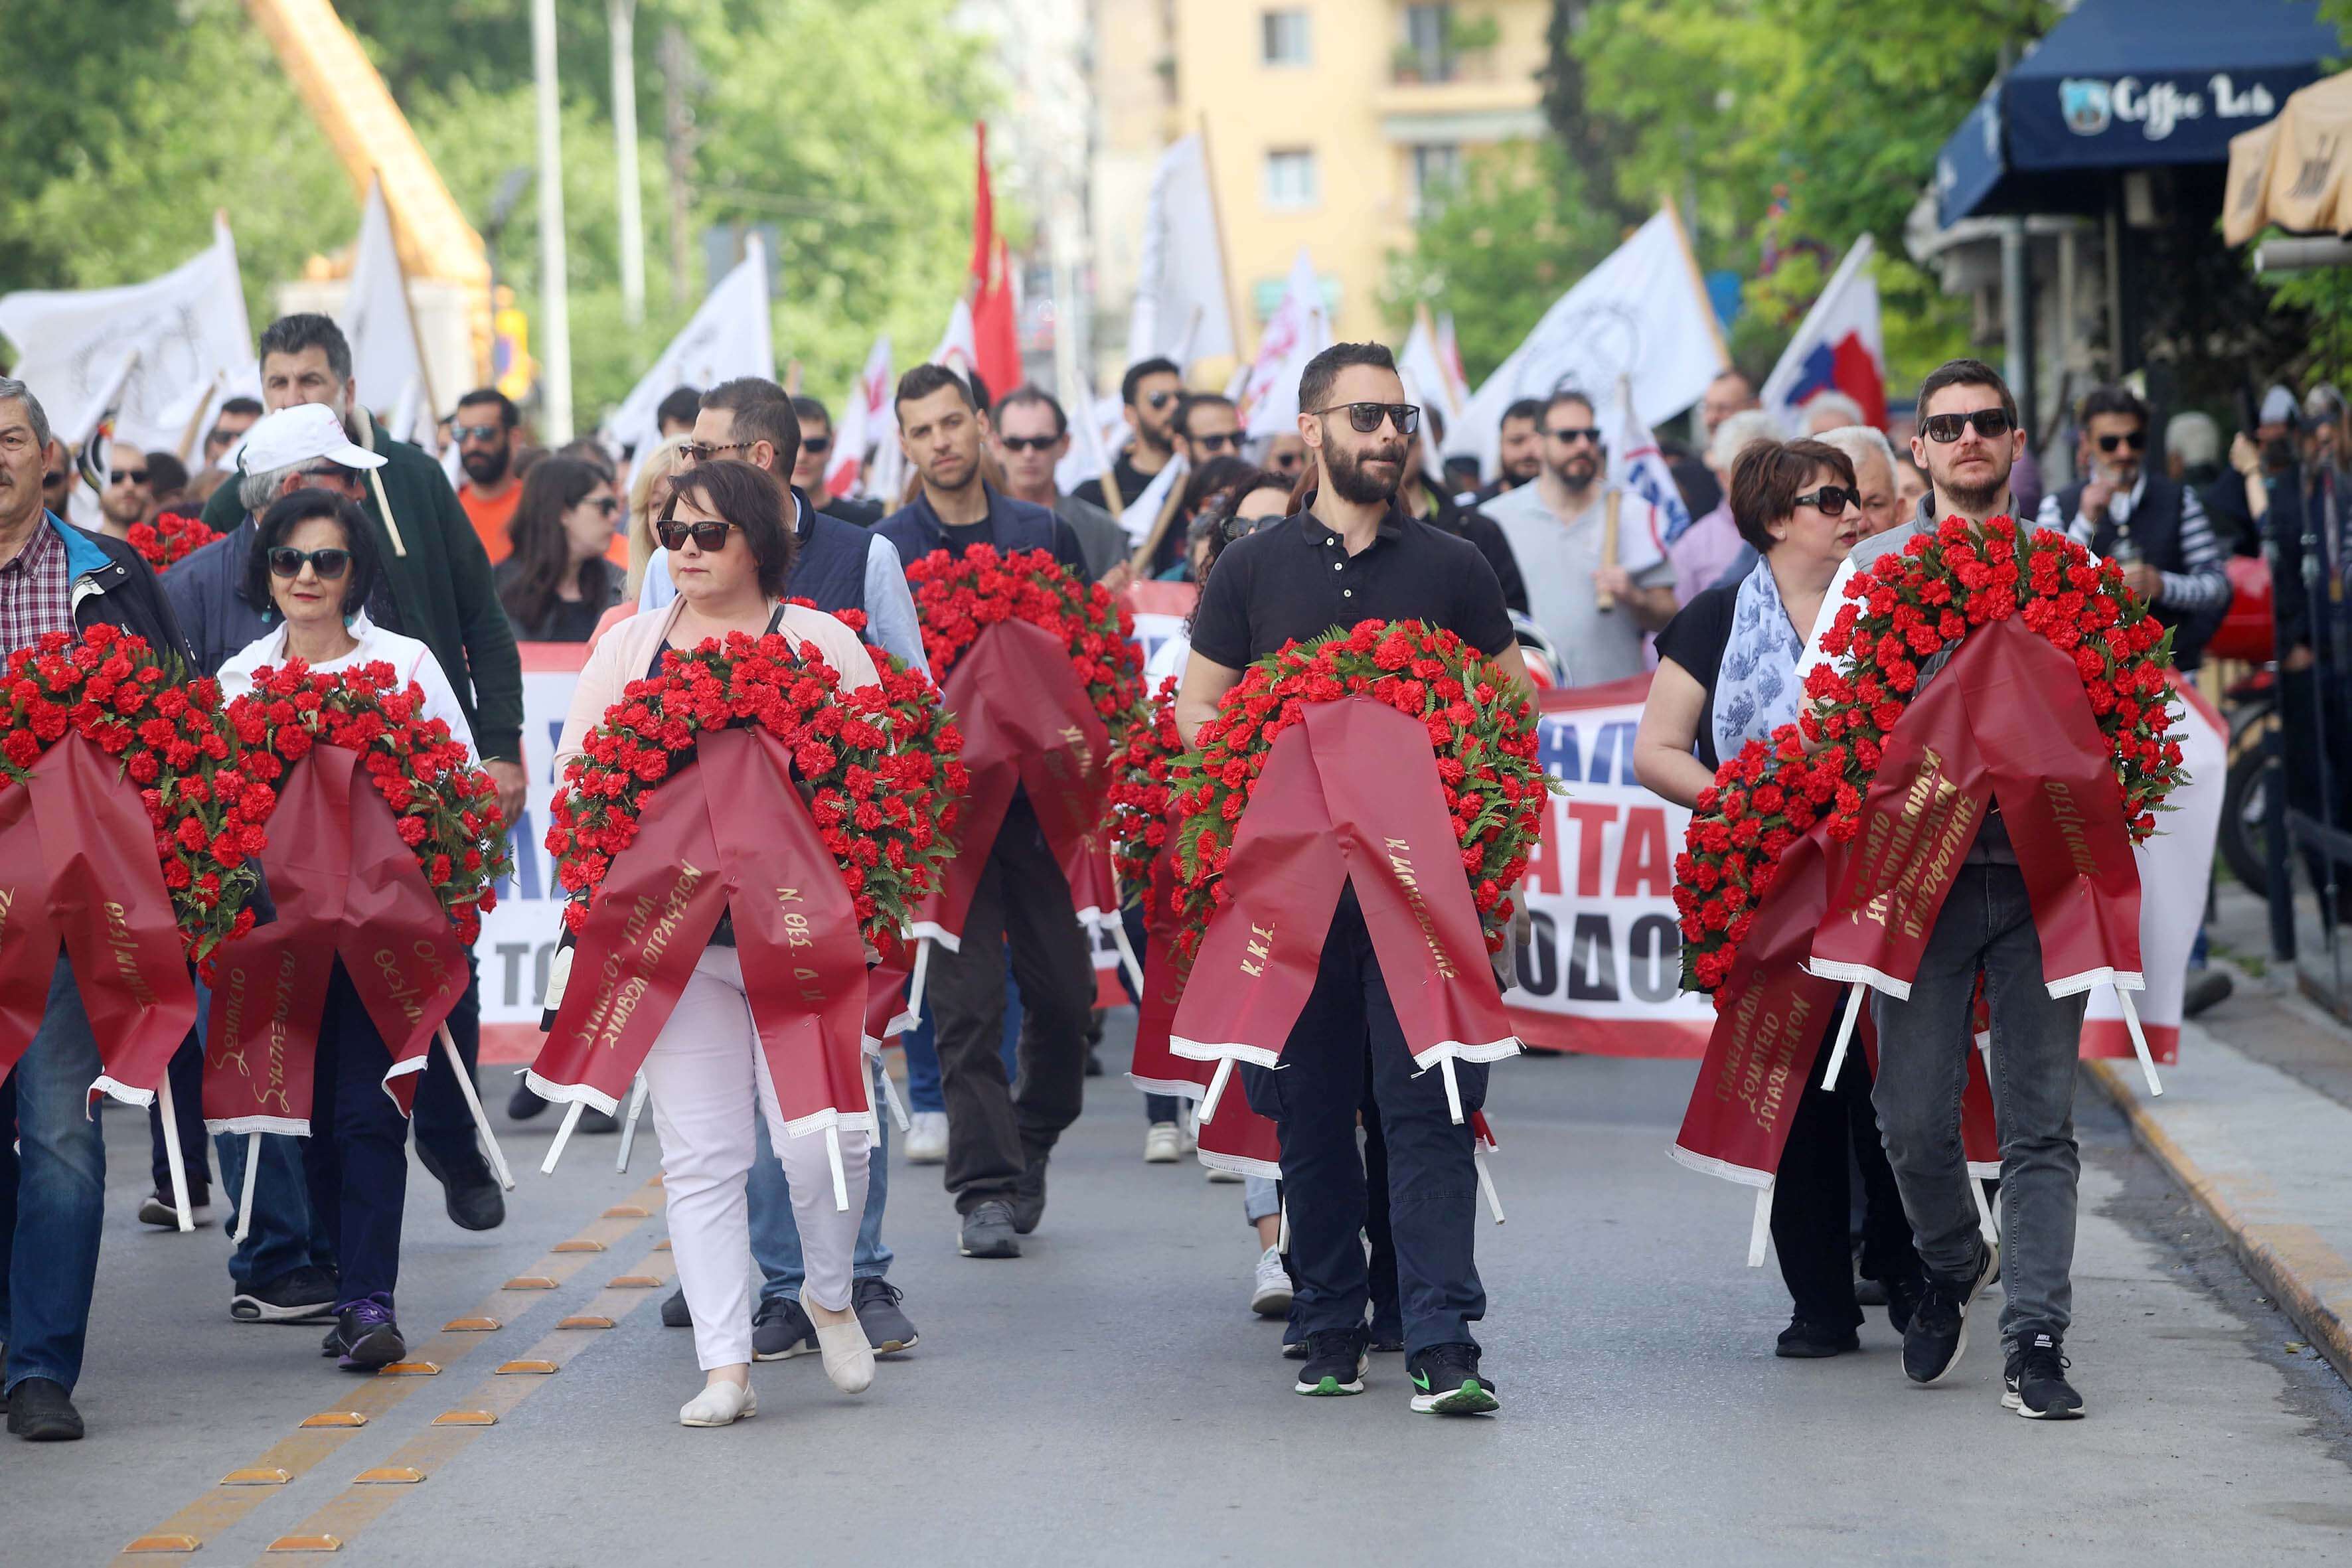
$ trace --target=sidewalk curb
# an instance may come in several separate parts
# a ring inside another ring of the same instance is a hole
[[[2352,1266],[2310,1227],[2252,1221],[2233,1200],[2228,1182],[2210,1176],[2185,1152],[2147,1109],[2126,1072],[2135,1064],[2094,1060],[2083,1064],[2125,1115],[2137,1142],[2195,1198],[2221,1230],[2242,1263],[2348,1384],[2352,1377]]]

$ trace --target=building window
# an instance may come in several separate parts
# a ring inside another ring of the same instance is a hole
[[[1411,184],[1412,216],[1416,219],[1441,210],[1461,174],[1460,147],[1451,143],[1415,144],[1411,150],[1412,159]]]
[[[1265,157],[1264,195],[1266,207],[1279,211],[1297,211],[1314,206],[1318,199],[1318,174],[1314,152],[1303,149],[1281,149],[1270,151]]]
[[[1262,64],[1275,68],[1302,68],[1310,64],[1310,36],[1308,14],[1301,8],[1269,9],[1261,14]]]
[[[1452,24],[1453,5],[1445,3],[1409,4],[1404,8],[1404,39],[1397,56],[1399,71],[1416,73],[1423,81],[1438,83],[1451,79],[1453,63],[1448,45]]]

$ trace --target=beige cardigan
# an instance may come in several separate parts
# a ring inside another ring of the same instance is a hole
[[[585,736],[602,721],[606,710],[622,700],[626,684],[643,679],[687,601],[679,600],[661,609],[635,614],[607,628],[595,644],[579,677],[553,759],[554,776],[560,784],[569,760],[579,753]],[[880,683],[871,658],[858,637],[832,616],[803,605],[787,605],[779,629],[793,646],[811,645],[843,678],[845,689],[854,689]]]

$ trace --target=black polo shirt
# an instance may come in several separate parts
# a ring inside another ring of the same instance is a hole
[[[1498,654],[1517,640],[1495,572],[1474,543],[1404,515],[1393,503],[1370,545],[1352,556],[1340,538],[1307,510],[1234,542],[1219,556],[1200,600],[1192,637],[1192,649],[1216,664],[1237,670],[1288,643],[1371,620],[1418,620],[1450,630],[1486,655]]]

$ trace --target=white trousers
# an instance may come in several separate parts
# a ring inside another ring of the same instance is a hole
[[[752,1289],[746,1181],[755,1155],[755,1114],[763,1113],[787,1177],[805,1260],[807,1295],[817,1304],[834,1311],[850,1308],[853,1257],[867,1185],[869,1139],[864,1130],[842,1129],[838,1137],[848,1191],[848,1209],[836,1208],[824,1135],[788,1136],[764,1055],[760,1051],[736,948],[707,948],[644,1065],[664,1163],[667,1219],[678,1279],[692,1317],[698,1362],[703,1370],[751,1362]]]

